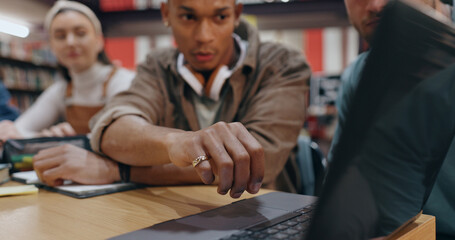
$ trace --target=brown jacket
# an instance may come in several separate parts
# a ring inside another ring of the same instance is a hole
[[[270,186],[280,173],[292,151],[295,147],[298,135],[303,125],[305,114],[305,97],[308,90],[308,80],[310,76],[310,70],[302,54],[278,44],[268,43],[260,43],[257,31],[243,20],[235,32],[243,39],[248,41],[248,47],[245,59],[241,67],[237,69],[226,83],[224,87],[228,89],[219,114],[219,121],[230,122],[241,122],[262,145],[265,151],[265,174],[264,185]],[[92,147],[95,151],[100,151],[100,141],[103,130],[116,119],[125,115],[138,115],[156,125],[192,131],[196,131],[200,129],[191,96],[191,88],[176,71],[176,61],[178,54],[177,49],[155,50],[147,58],[146,62],[138,66],[137,75],[128,91],[119,94],[91,121],[92,135],[91,141]]]

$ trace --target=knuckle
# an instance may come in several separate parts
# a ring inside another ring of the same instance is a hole
[[[243,128],[244,126],[242,123],[238,122],[234,122],[230,124],[232,125],[231,126],[235,127],[236,128]]]
[[[202,130],[200,136],[205,139],[210,138],[212,135],[213,137],[213,135],[215,131],[211,128],[206,128],[208,129],[204,129],[203,132]]]
[[[209,128],[202,132],[201,138],[202,136],[201,142],[204,142],[206,144],[212,143],[216,141],[218,137],[217,137],[218,135],[216,130],[212,128]]]
[[[226,126],[227,124],[227,123],[223,121],[220,121],[216,123],[217,125],[222,126]]]
[[[242,123],[238,122],[234,122],[229,125],[231,131],[235,132],[236,133],[241,133],[242,131],[246,131],[246,129]]]
[[[233,169],[234,165],[232,161],[224,161],[220,163],[219,166],[220,168],[225,169]]]
[[[35,171],[40,172],[42,167],[42,164],[39,162],[33,162],[33,167]]]
[[[240,164],[242,165],[249,162],[250,161],[250,157],[248,153],[244,152],[242,153],[237,153],[235,156],[235,158],[236,164]]]
[[[41,172],[41,176],[45,179],[51,178],[50,177],[49,171],[43,171],[45,172]]]
[[[226,122],[222,121],[220,121],[216,123],[213,125],[215,128],[226,128],[228,126]]]
[[[264,154],[264,150],[262,146],[258,144],[257,144],[253,146],[251,150],[254,155],[258,157],[262,157]]]
[[[191,138],[191,142],[194,144],[196,144],[200,142],[200,137],[201,139],[200,135],[195,134],[195,136],[194,134]]]

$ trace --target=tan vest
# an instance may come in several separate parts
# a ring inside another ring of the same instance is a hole
[[[104,104],[97,106],[85,106],[75,105],[71,104],[66,106],[66,120],[73,128],[77,134],[86,134],[90,132],[89,124],[89,120],[99,111],[104,107]],[[115,66],[108,76],[106,80],[103,85],[103,91],[102,96],[103,100],[106,97],[106,93],[108,84],[113,76],[117,70]],[[67,86],[65,98],[67,99],[72,96],[72,85],[70,81]]]

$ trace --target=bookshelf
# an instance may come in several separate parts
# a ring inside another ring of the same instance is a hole
[[[49,47],[45,41],[23,41],[7,39],[0,39],[0,80],[10,92],[11,96],[11,103],[17,107],[22,112],[32,105],[41,93],[54,82],[56,71],[56,60],[50,51]]]
[[[337,110],[335,104],[341,84],[340,75],[330,75],[314,73],[310,80],[310,95],[308,100],[309,104],[307,114],[307,118],[305,124],[305,128],[312,140],[318,144],[323,154],[327,157],[333,137],[334,136],[337,122]]]

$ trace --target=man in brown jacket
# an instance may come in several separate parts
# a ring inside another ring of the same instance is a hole
[[[232,0],[170,0],[161,6],[164,24],[171,28],[178,48],[153,51],[138,68],[137,75],[129,90],[118,95],[91,121],[92,132],[91,143],[94,150],[106,155],[118,162],[120,171],[113,169],[107,175],[112,181],[121,180],[160,185],[200,183],[210,184],[217,183],[219,194],[226,194],[230,189],[230,197],[238,198],[245,190],[255,194],[262,185],[272,186],[296,145],[297,137],[303,125],[305,114],[305,97],[308,90],[307,84],[311,71],[302,55],[279,44],[260,43],[257,30],[240,19],[242,5]]]

